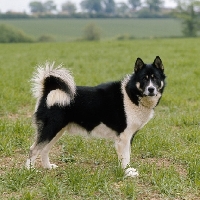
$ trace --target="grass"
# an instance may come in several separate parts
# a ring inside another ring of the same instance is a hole
[[[42,35],[49,35],[53,37],[57,41],[68,41],[75,40],[79,39],[83,37],[84,29],[86,25],[92,22],[96,24],[101,30],[103,40],[114,39],[121,36],[122,37],[143,38],[171,37],[182,37],[182,32],[181,23],[179,20],[171,19],[34,19],[26,20],[20,19],[21,20],[14,19],[16,20],[0,20],[0,23],[7,23],[16,27],[22,30],[26,33],[38,38]]]
[[[200,126],[199,109],[200,95],[199,72],[200,58],[199,38],[196,39],[166,39],[123,41],[85,42],[30,44],[0,44],[0,72],[1,76],[0,113],[0,191],[2,200],[15,199],[77,199],[139,199],[173,200],[177,199],[196,200],[200,198],[200,150],[199,146],[200,136],[199,130]],[[52,161],[60,167],[55,170],[43,170],[38,159],[36,170],[25,170],[24,165],[28,154],[28,150],[34,139],[34,130],[31,124],[31,116],[34,110],[35,100],[31,97],[29,81],[36,65],[43,63],[47,60],[54,61],[58,64],[62,63],[71,69],[78,85],[95,85],[102,82],[120,79],[126,74],[132,72],[134,63],[137,57],[141,57],[146,62],[152,62],[157,54],[163,61],[167,78],[167,86],[162,99],[156,110],[155,117],[135,136],[132,148],[131,165],[139,170],[140,176],[134,179],[123,177],[123,172],[118,164],[116,154],[112,142],[101,139],[91,139],[79,137],[65,136],[54,146],[50,156]]]

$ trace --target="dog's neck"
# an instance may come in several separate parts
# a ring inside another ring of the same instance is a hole
[[[161,96],[161,95],[159,92],[157,95],[152,97],[148,96],[140,97],[139,100],[139,104],[144,107],[151,109],[155,108],[156,107]]]

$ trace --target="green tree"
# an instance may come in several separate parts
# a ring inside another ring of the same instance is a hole
[[[189,37],[193,37],[197,36],[197,31],[199,30],[200,24],[200,2],[197,0],[175,0],[177,3],[177,7],[175,13],[175,14],[178,18],[182,19],[183,28],[182,31],[184,35],[185,36]]]
[[[162,0],[146,0],[145,2],[147,5],[151,13],[152,12],[158,12],[163,5],[164,1]]]
[[[43,5],[45,10],[45,12],[51,13],[52,11],[56,11],[56,6],[52,0],[50,0],[46,1]]]
[[[40,3],[42,2],[36,1],[30,2],[29,6],[31,10],[32,13],[41,13],[46,12],[51,13],[51,12],[56,10],[56,6],[52,0],[48,0],[50,1],[46,1],[45,3]]]
[[[128,13],[129,12],[129,8],[127,4],[122,2],[120,3],[118,3],[116,9],[116,13],[122,16]]]
[[[62,4],[62,11],[67,13],[71,15],[72,14],[76,12],[76,5],[70,1],[68,1]]]
[[[103,0],[103,4],[105,8],[105,10],[104,8],[105,13],[114,13],[115,11],[115,5],[116,7],[115,2],[114,0]]]
[[[45,9],[42,3],[38,1],[32,1],[34,2],[30,2],[29,5],[30,9],[32,13],[40,13],[45,11]]]
[[[130,0],[128,1],[131,6],[134,10],[139,7],[141,6],[141,0]]]
[[[102,0],[84,0],[80,3],[82,10],[92,13],[94,12],[95,13],[99,13],[103,11],[102,2]]]

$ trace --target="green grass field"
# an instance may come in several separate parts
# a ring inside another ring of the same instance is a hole
[[[102,38],[103,40],[114,39],[118,36],[124,35],[128,35],[137,38],[147,38],[170,37],[182,37],[181,27],[181,23],[179,20],[171,19],[41,19],[19,20],[15,20],[0,20],[0,23],[6,23],[16,27],[22,30],[26,33],[35,37],[38,37],[42,35],[50,35],[54,37],[56,41],[70,41],[79,39],[83,37],[83,33],[84,27],[88,24],[92,22],[96,24],[101,30]]]
[[[128,199],[147,200],[151,199],[160,200],[200,200],[200,78],[200,56],[199,38],[196,39],[166,39],[119,41],[83,42],[32,44],[0,44],[0,74],[1,78],[0,91],[0,179],[0,199],[4,200],[63,199]],[[121,79],[124,75],[133,71],[133,66],[137,57],[141,57],[146,62],[152,62],[158,54],[163,61],[167,78],[167,86],[160,104],[156,109],[155,116],[135,137],[132,147],[131,165],[139,170],[140,176],[136,179],[123,177],[123,172],[118,165],[116,153],[112,142],[101,139],[89,139],[65,135],[54,147],[50,155],[51,160],[60,167],[52,171],[41,169],[40,158],[37,162],[37,169],[28,171],[23,167],[28,156],[29,148],[34,138],[34,130],[31,124],[31,116],[34,110],[35,101],[31,95],[29,82],[36,65],[49,61],[54,61],[58,64],[62,63],[72,71],[77,85],[95,85],[103,82]]]

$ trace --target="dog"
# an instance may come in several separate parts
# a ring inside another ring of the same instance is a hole
[[[62,67],[62,64],[54,68],[54,63],[46,63],[42,66],[38,67],[32,78],[33,85],[32,90],[34,96],[37,100],[33,119],[36,129],[36,140],[30,148],[30,153],[26,163],[27,168],[34,167],[35,160],[40,153],[41,157],[42,167],[51,169],[57,167],[55,164],[51,164],[49,160],[49,152],[51,148],[62,135],[65,131],[70,134],[82,134],[104,138],[108,138],[114,140],[117,155],[126,176],[133,177],[138,176],[138,171],[130,166],[130,162],[131,146],[134,135],[153,117],[154,109],[159,103],[165,87],[165,80],[164,67],[162,61],[157,55],[152,64],[145,64],[141,58],[137,58],[133,73],[125,76],[121,81],[104,83],[93,87],[85,86],[76,86],[73,78],[69,70]]]

